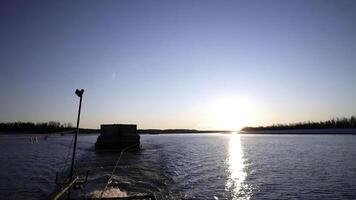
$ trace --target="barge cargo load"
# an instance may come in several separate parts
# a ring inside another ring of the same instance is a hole
[[[101,125],[101,134],[98,138],[95,145],[95,149],[100,151],[101,150],[121,150],[129,148],[131,150],[139,150],[140,148],[140,137],[138,133],[137,132],[137,125],[133,124],[105,124]]]

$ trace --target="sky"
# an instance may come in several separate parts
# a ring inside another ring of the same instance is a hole
[[[97,128],[104,123],[135,123],[140,128],[237,129],[245,126],[269,125],[276,123],[290,123],[311,120],[318,121],[338,117],[348,117],[356,113],[356,1],[329,0],[235,1],[184,0],[174,1],[124,0],[110,1],[32,1],[2,0],[0,6],[0,122],[25,121],[39,122],[50,121],[70,122],[75,124],[79,100],[74,94],[75,88],[85,89],[80,127]]]

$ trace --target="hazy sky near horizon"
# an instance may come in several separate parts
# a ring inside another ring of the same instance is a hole
[[[140,128],[175,128],[230,129],[248,125],[263,125],[311,120],[324,120],[334,117],[350,116],[356,113],[356,1],[316,1],[289,0],[277,1],[137,1],[4,1],[0,1],[0,92],[0,121],[31,121],[38,122],[52,120],[75,123],[78,99],[74,94],[75,88],[85,88],[81,127],[98,127],[102,123],[137,123]]]

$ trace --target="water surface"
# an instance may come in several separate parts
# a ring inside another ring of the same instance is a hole
[[[141,140],[143,151],[136,153],[127,153],[123,155],[109,188],[114,192],[119,189],[129,195],[133,194],[152,192],[162,199],[289,199],[356,199],[356,135],[242,135],[212,134],[175,134],[173,135],[142,135]],[[0,135],[0,196],[10,199],[45,199],[55,188],[55,172],[64,170],[70,163],[65,161],[70,155],[69,147],[73,136],[50,136],[46,138],[42,135]],[[96,153],[93,146],[98,135],[80,135],[79,140],[76,167],[76,173],[81,175],[90,170],[89,180],[85,190],[75,192],[76,195],[81,195],[100,192],[104,187],[118,157],[120,153]],[[31,142],[30,137],[37,137],[37,142]]]

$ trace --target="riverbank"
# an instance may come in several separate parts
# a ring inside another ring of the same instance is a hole
[[[221,130],[205,130],[185,129],[138,129],[137,131],[139,135],[153,134],[151,135],[162,134],[191,134],[222,133],[227,133],[225,134],[231,133],[231,131]],[[61,130],[55,129],[57,130],[39,130],[35,131],[31,130],[0,130],[0,134],[70,134],[74,133],[77,129],[66,130],[68,129]],[[82,134],[98,134],[100,133],[100,129],[87,129],[83,128],[85,129],[80,129],[79,133]]]
[[[356,135],[356,128],[346,128],[340,129],[333,128],[329,129],[298,129],[278,130],[262,130],[242,131],[238,132],[241,134],[300,134],[304,135],[311,134],[338,134],[343,135],[341,134],[348,135]]]
[[[185,132],[166,132],[162,131],[156,132],[139,132],[140,135],[153,135],[186,134],[217,134],[215,133],[224,134],[228,134],[237,133],[245,135],[254,134],[269,135],[267,134],[274,135],[330,135],[356,135],[356,129],[311,129],[309,130],[275,130],[253,131],[207,131]],[[72,134],[76,131],[54,132],[39,132],[17,131],[0,131],[0,135],[29,135],[33,134],[46,135],[63,135]],[[82,130],[78,133],[81,135],[85,135],[100,134],[100,130]]]

